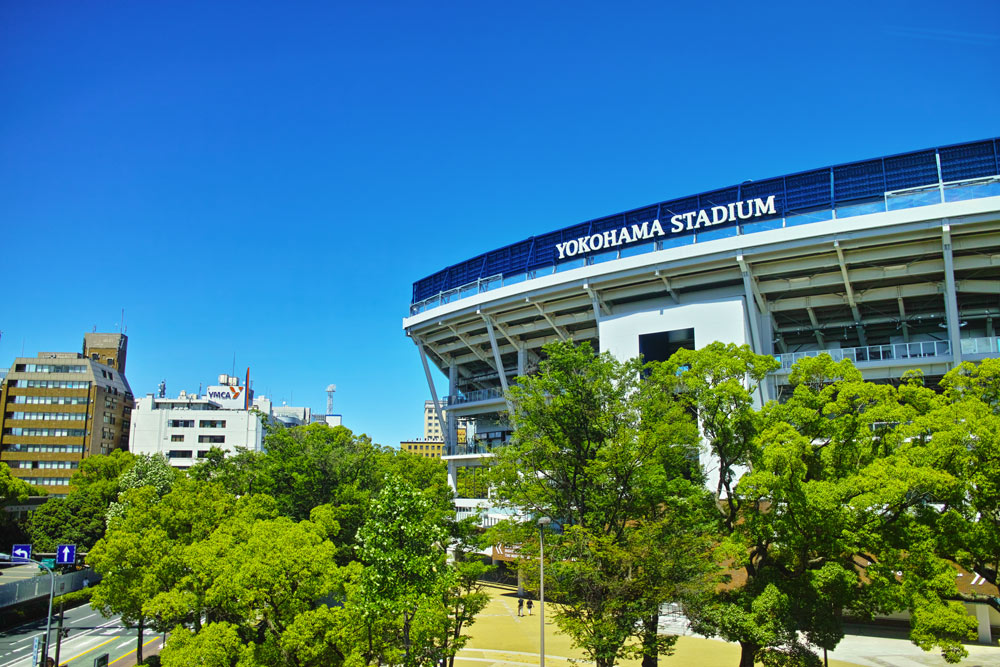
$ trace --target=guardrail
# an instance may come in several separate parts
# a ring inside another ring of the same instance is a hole
[[[23,580],[0,584],[0,607],[6,607],[40,597],[47,597],[50,593],[50,578],[47,574],[43,576],[38,576]],[[100,575],[88,568],[83,570],[55,576],[55,594],[60,595],[84,588],[84,580],[87,580],[90,586],[100,581]]]

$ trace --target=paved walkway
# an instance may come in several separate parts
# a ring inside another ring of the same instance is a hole
[[[456,660],[457,667],[536,667],[539,663],[540,626],[537,603],[532,616],[517,617],[517,595],[512,589],[490,588],[492,600],[469,631],[470,641],[467,648],[460,652]],[[847,636],[829,657],[830,667],[918,667],[947,665],[937,653],[925,653],[896,632],[879,630],[880,636],[855,634]],[[739,663],[739,645],[688,635],[679,638],[673,655],[660,659],[660,667],[736,667]],[[581,651],[572,648],[568,637],[560,633],[549,614],[545,625],[545,646],[546,666],[569,667],[571,659],[585,663]],[[1000,667],[1000,648],[975,645],[969,645],[970,657],[960,664],[966,667]],[[621,661],[621,667],[638,667],[640,661]],[[868,632],[868,628],[851,628],[860,631]]]

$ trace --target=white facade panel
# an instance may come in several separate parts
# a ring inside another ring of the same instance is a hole
[[[598,326],[601,349],[624,361],[639,356],[639,335],[685,329],[694,329],[696,349],[715,341],[740,345],[749,343],[748,329],[745,306],[742,298],[731,298],[716,301],[677,305],[665,305],[664,301],[646,302],[626,308],[617,308],[614,315],[602,317]]]

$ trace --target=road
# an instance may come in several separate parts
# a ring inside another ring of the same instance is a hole
[[[29,579],[35,576],[48,576],[47,571],[40,569],[37,565],[33,564],[15,565],[2,568],[0,576],[0,584],[4,584]]]
[[[69,635],[61,642],[60,665],[70,667],[92,667],[95,658],[105,653],[109,654],[109,665],[114,664],[122,667],[133,664],[137,645],[137,631],[123,626],[118,615],[107,619],[87,604],[65,612],[64,628],[69,628]],[[41,619],[18,627],[0,635],[0,667],[32,667],[31,661],[34,637],[41,637],[45,631],[45,620]],[[159,650],[163,635],[151,634],[147,629],[144,633],[144,656]],[[55,656],[56,630],[58,609],[53,614],[51,656]]]

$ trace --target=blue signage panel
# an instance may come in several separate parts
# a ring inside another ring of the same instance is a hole
[[[32,544],[14,544],[11,553],[11,562],[27,562],[31,558]]]
[[[61,565],[67,565],[74,564],[76,559],[75,552],[76,546],[68,543],[63,545],[58,545],[56,553],[56,564]]]

